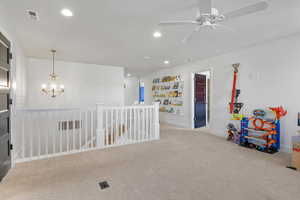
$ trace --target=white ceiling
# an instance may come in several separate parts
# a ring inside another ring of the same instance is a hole
[[[39,58],[47,58],[51,56],[48,49],[55,48],[58,52],[57,57],[61,60],[120,66],[125,66],[132,74],[140,74],[166,67],[162,62],[166,59],[171,61],[169,67],[184,64],[187,59],[197,60],[263,41],[285,36],[300,31],[300,11],[300,0],[269,0],[270,7],[265,11],[229,21],[223,24],[236,30],[234,32],[220,29],[214,31],[202,30],[187,44],[180,43],[184,36],[195,28],[189,25],[185,26],[160,27],[156,26],[160,20],[188,19],[194,19],[196,10],[192,6],[196,0],[88,0],[21,0],[0,0],[0,11],[7,16],[7,20],[15,29],[17,36],[25,50],[26,55]],[[259,1],[257,0],[213,0],[213,7],[217,8],[221,13],[225,13]],[[25,15],[28,9],[38,11],[40,19],[39,21],[32,21]],[[70,8],[74,13],[74,17],[68,19],[60,15],[61,8]],[[162,38],[154,39],[152,35],[155,30],[160,30],[163,34]],[[144,56],[151,56],[150,60],[145,60]]]

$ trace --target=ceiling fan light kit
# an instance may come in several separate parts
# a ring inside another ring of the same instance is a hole
[[[162,26],[179,25],[188,25],[186,24],[194,25],[197,27],[181,41],[184,43],[191,39],[192,35],[196,32],[198,32],[201,28],[206,27],[210,28],[211,29],[215,29],[218,27],[222,27],[226,28],[226,26],[219,24],[221,23],[228,20],[240,17],[258,12],[267,9],[268,5],[269,4],[265,1],[261,1],[257,3],[250,5],[244,7],[221,15],[217,9],[212,7],[212,0],[197,0],[197,11],[196,18],[193,20],[182,20],[166,21],[162,21],[158,24]]]

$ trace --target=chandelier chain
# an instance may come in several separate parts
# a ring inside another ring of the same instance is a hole
[[[54,70],[55,64],[55,56],[56,50],[51,50],[52,54],[52,62],[53,60],[52,65],[52,73],[54,76],[55,72],[55,68]]]

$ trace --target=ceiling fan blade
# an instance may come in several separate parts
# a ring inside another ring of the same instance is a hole
[[[250,14],[257,12],[262,11],[266,9],[267,9],[268,5],[269,4],[265,1],[261,1],[261,2],[244,7],[233,11],[228,13],[224,15],[226,19],[225,20],[231,19],[239,17]]]
[[[197,0],[198,2],[197,1],[198,5],[198,9],[201,15],[202,14],[210,14],[211,12],[212,4],[212,0]]]
[[[197,22],[192,20],[182,20],[178,21],[162,21],[157,25],[180,25],[193,24],[197,24]]]
[[[200,30],[201,26],[197,26],[194,30],[185,37],[182,41],[182,43],[186,44],[192,37],[194,33],[198,32]]]
[[[216,24],[215,27],[217,28],[221,28],[228,31],[235,33],[237,33],[235,32],[237,31],[232,28],[231,27],[220,24]]]

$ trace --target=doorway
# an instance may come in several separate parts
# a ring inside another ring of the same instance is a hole
[[[10,73],[9,75],[10,69],[10,43],[0,32],[0,182],[11,167],[11,147],[10,124],[10,111],[9,107],[10,103]]]
[[[193,97],[193,120],[194,118],[193,128],[200,128],[207,127],[209,123],[210,119],[210,87],[211,75],[210,71],[204,71],[197,73],[193,73],[193,93],[192,91]]]

